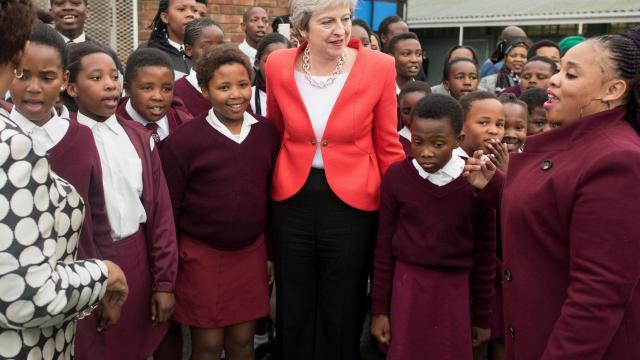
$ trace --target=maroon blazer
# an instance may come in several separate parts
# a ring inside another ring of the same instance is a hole
[[[557,359],[600,359],[623,360],[640,359],[640,236],[637,225],[640,214],[640,137],[624,119],[626,107],[620,107],[593,115],[546,133],[529,137],[524,152],[512,156],[503,190],[501,207],[504,263],[505,339],[508,358],[520,360]]]
[[[208,111],[212,106],[211,102],[205,97],[187,81],[186,76],[174,82],[174,99],[177,98],[181,100],[193,118],[194,118]]]
[[[170,133],[174,132],[180,125],[191,120],[192,116],[182,100],[180,98],[174,97],[171,106],[166,114],[168,120],[169,128]],[[130,97],[124,97],[120,99],[116,114],[120,118],[126,120],[133,120],[126,110],[126,104]]]

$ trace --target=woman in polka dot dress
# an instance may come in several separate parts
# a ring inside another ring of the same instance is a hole
[[[0,359],[73,359],[73,343],[76,319],[87,315],[101,302],[120,307],[129,293],[124,275],[118,266],[108,261],[92,260],[76,261],[77,242],[83,221],[84,203],[72,186],[52,173],[43,148],[37,145],[14,124],[5,110],[0,110]],[[18,64],[31,29],[32,5],[30,0],[0,0],[0,92],[4,94],[14,76],[21,76]]]

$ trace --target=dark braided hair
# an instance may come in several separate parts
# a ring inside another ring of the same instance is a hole
[[[610,52],[610,58],[614,64],[614,70],[619,77],[627,81],[629,90],[627,96],[627,102],[629,109],[627,113],[627,120],[640,135],[640,27],[636,27],[620,35],[604,35],[596,37],[593,39]]]
[[[41,22],[36,22],[34,25],[29,39],[31,44],[38,44],[50,47],[56,51],[60,58],[60,62],[63,70],[66,70],[67,66],[67,47],[65,42],[58,32],[48,25]]]
[[[0,44],[2,44],[2,51],[0,51],[0,65],[4,65],[13,62],[16,67],[19,61],[16,56],[24,47],[29,37],[34,19],[34,10],[31,0],[0,0]]]
[[[171,0],[159,0],[158,10],[149,28],[152,32],[151,37],[153,37],[159,33],[163,34],[167,32],[167,25],[162,21],[161,17],[161,13],[165,13],[168,11]]]
[[[215,21],[209,18],[201,18],[190,21],[185,27],[184,36],[183,40],[185,45],[193,46],[198,39],[202,34],[203,30],[208,27],[213,26],[218,27],[223,32],[221,25]]]
[[[282,43],[287,48],[291,48],[292,46],[287,38],[283,35],[277,32],[273,32],[266,35],[259,41],[255,58],[257,64],[262,58],[268,46],[275,43]]]

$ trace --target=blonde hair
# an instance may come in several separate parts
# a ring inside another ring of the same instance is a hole
[[[343,6],[348,6],[353,15],[357,4],[357,0],[290,0],[289,5],[289,11],[291,23],[293,28],[297,28],[307,30],[309,20],[313,14],[327,9],[332,7]]]

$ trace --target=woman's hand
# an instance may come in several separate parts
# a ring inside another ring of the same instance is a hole
[[[372,335],[376,338],[376,340],[382,344],[389,346],[391,341],[390,327],[390,323],[388,315],[373,315],[372,317],[370,331]]]
[[[268,260],[267,263],[267,268],[268,284],[271,285],[273,284],[275,277],[274,264],[273,262]]]
[[[474,348],[480,346],[486,342],[490,340],[491,333],[490,329],[481,328],[477,327],[473,326],[475,327],[472,327],[472,345]]]
[[[151,299],[151,319],[154,326],[156,326],[169,320],[173,314],[175,307],[175,297],[173,293],[165,292],[153,292]]]
[[[483,152],[479,150],[474,153],[473,157],[468,159],[463,174],[471,185],[481,190],[488,184],[495,174],[497,168],[491,161],[483,160],[482,158]]]
[[[499,169],[504,172],[506,172],[508,167],[509,155],[508,149],[506,144],[501,143],[496,140],[492,140],[486,145],[489,150],[488,156],[492,163]]]
[[[108,270],[107,290],[103,299],[103,304],[123,306],[129,291],[125,275],[119,266],[109,260],[105,260],[104,262]]]

